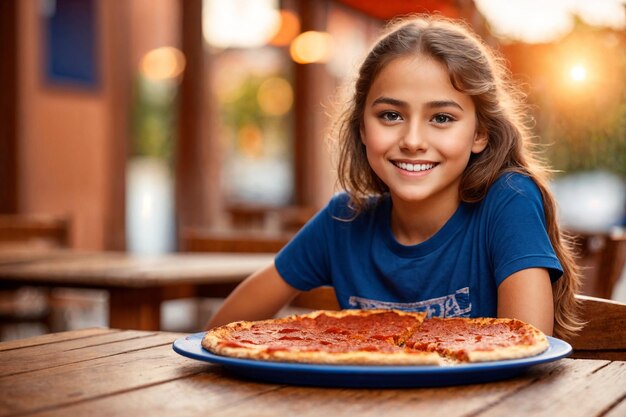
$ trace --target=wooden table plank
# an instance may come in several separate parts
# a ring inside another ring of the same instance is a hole
[[[27,248],[11,249],[3,248],[0,252],[0,265],[8,265],[53,259],[57,259],[66,257],[73,256],[73,252],[66,249],[61,249],[39,248],[40,249]]]
[[[212,367],[210,371],[146,387],[142,389],[123,392],[113,396],[99,397],[57,408],[54,408],[28,415],[34,417],[57,417],[97,415],[101,417],[135,417],[148,414],[150,417],[211,416],[219,410],[230,409],[248,401],[254,401],[260,395],[266,392],[281,389],[278,385],[266,384],[234,379],[221,373],[217,367]],[[257,416],[264,415],[277,416],[269,410],[257,409]]]
[[[626,397],[623,397],[623,398],[611,406],[611,407],[603,417],[622,417],[626,416]]]
[[[210,365],[188,359],[176,354],[171,347],[171,343],[179,336],[169,333],[159,333],[161,346],[131,351],[121,354],[115,354],[90,360],[38,370],[0,378],[0,416],[8,416],[59,407],[99,397],[116,394],[178,379],[202,372]],[[95,351],[103,346],[95,346]]]
[[[479,417],[485,417],[509,415],[513,409],[519,414],[551,417],[557,415],[572,417],[585,417],[599,415],[613,405],[618,397],[622,399],[626,396],[626,362],[613,362],[594,360],[575,360],[567,359],[558,362],[559,366],[536,383],[529,386],[515,395],[508,398],[480,414]]]
[[[318,416],[347,417],[411,416],[446,417],[471,415],[484,407],[497,402],[504,397],[512,395],[519,389],[532,383],[535,376],[527,375],[512,380],[483,384],[432,388],[378,389],[334,389],[303,387],[285,387],[279,390],[266,392],[251,402],[242,403],[235,406],[214,411],[211,415],[222,417],[250,417],[259,415],[259,410],[264,410],[268,416],[288,416],[309,417]]]
[[[8,350],[19,349],[32,346],[51,344],[68,340],[81,339],[97,335],[119,332],[119,330],[104,328],[90,328],[88,329],[84,329],[67,331],[60,333],[54,333],[36,336],[24,339],[18,339],[0,343],[0,352]]]
[[[415,416],[427,411],[425,415],[447,417],[471,413],[514,393],[535,380],[537,376],[534,372],[509,381],[452,387],[417,389],[350,389],[282,386],[237,379],[218,367],[210,366],[202,373],[137,390],[80,402],[66,407],[50,409],[33,416],[85,415],[94,410],[98,410],[98,416],[135,416],[149,409],[151,417],[166,417],[187,415],[236,416],[336,416]]]
[[[75,363],[122,353],[135,350],[171,344],[169,335],[164,341],[164,337],[155,333],[135,331],[118,331],[90,337],[63,341],[52,344],[35,346],[23,349],[5,351],[2,355],[3,364],[0,368],[0,376],[6,376]]]
[[[271,263],[273,259],[273,254],[201,254],[179,253],[155,256],[138,255],[122,252],[82,252],[76,251],[71,254],[52,259],[46,259],[19,264],[0,265],[0,278],[14,282],[55,286],[76,286],[91,288],[113,287],[132,288],[141,288],[172,285],[236,282],[253,272]]]

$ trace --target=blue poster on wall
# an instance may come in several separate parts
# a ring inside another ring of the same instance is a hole
[[[51,84],[62,84],[80,87],[97,88],[99,83],[97,40],[97,29],[96,0],[41,0],[41,5],[44,18],[45,54],[45,61],[46,81]]]

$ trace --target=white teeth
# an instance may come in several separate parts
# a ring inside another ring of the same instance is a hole
[[[432,168],[436,165],[434,164],[413,164],[403,162],[397,163],[396,164],[397,166],[404,170],[415,172],[424,171]]]

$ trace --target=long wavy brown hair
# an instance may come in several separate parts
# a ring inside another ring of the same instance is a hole
[[[549,188],[550,171],[542,161],[533,145],[525,96],[512,81],[504,60],[464,23],[436,16],[413,16],[392,23],[371,49],[360,68],[355,82],[353,92],[336,124],[336,138],[339,146],[338,182],[350,194],[350,202],[356,213],[363,209],[368,196],[386,194],[390,189],[370,168],[360,134],[366,99],[370,87],[381,70],[392,60],[409,55],[426,55],[444,64],[447,69],[454,88],[472,98],[476,106],[478,132],[488,132],[488,146],[480,153],[472,156],[463,174],[459,191],[461,200],[470,203],[482,201],[493,182],[505,172],[517,172],[532,178],[542,193],[548,234],[565,274],[553,284],[555,322],[554,334],[561,337],[571,336],[582,326],[577,314],[578,304],[574,296],[580,285],[580,272],[574,258],[572,240],[558,227],[556,203]]]

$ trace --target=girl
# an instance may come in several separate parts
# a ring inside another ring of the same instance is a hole
[[[530,131],[524,126],[520,95],[510,88],[504,65],[465,25],[438,17],[416,17],[396,23],[374,46],[361,65],[351,101],[339,120],[339,182],[346,191],[333,197],[327,206],[316,215],[277,256],[273,265],[250,276],[228,298],[209,324],[209,328],[232,321],[270,318],[299,292],[325,285],[334,286],[341,308],[391,308],[422,311],[437,317],[511,317],[530,323],[549,335],[567,336],[579,328],[574,297],[580,278],[569,246],[560,233],[555,217],[556,207],[547,185],[547,173],[530,151]]]

